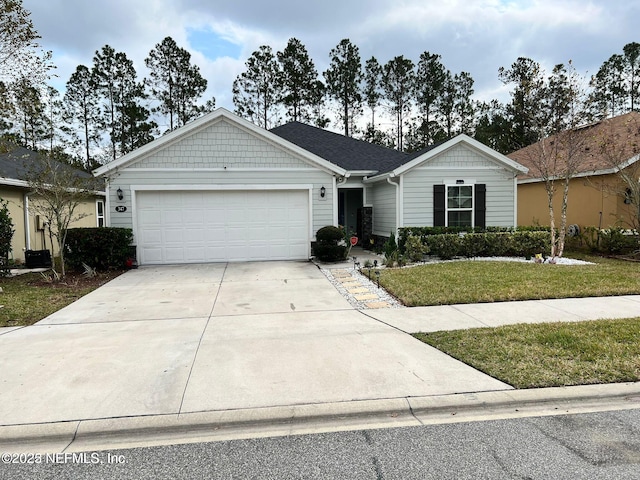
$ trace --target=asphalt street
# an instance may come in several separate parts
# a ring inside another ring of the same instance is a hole
[[[0,466],[0,479],[172,479],[181,478],[242,479],[397,479],[488,479],[572,480],[581,479],[640,479],[640,410],[610,412],[436,425],[242,440],[99,452],[62,456],[40,464],[9,463]]]

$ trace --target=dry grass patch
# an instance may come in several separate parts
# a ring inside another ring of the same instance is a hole
[[[562,323],[506,326],[502,327],[415,334],[416,338],[489,375],[517,388],[532,388],[640,381],[640,317],[631,319],[590,321],[575,323]]]

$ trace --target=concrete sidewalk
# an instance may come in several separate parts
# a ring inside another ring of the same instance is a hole
[[[73,451],[232,438],[420,424],[425,422],[488,418],[527,411],[540,414],[578,411],[583,408],[640,408],[640,384],[518,391],[412,338],[404,332],[425,331],[539,321],[566,321],[640,316],[640,296],[369,310],[357,311],[310,262],[271,262],[267,263],[149,267],[131,271],[31,327],[0,330],[0,451]]]
[[[392,309],[365,310],[366,315],[376,319],[408,333],[428,332],[488,327],[495,327],[512,324],[531,323],[574,322],[590,320],[640,317],[640,295],[576,298],[520,301],[473,304],[449,305]]]

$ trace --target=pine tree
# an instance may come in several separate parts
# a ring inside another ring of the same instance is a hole
[[[280,115],[279,106],[282,96],[280,76],[281,72],[279,65],[270,47],[263,44],[245,63],[247,69],[234,80],[233,87],[233,101],[236,108],[235,112],[239,115],[266,129],[276,126],[280,121]]]
[[[207,88],[207,80],[203,78],[197,65],[191,64],[191,56],[188,51],[178,46],[171,37],[166,37],[162,42],[156,45],[145,60],[145,64],[150,70],[150,77],[144,82],[151,87],[151,93],[161,104],[152,110],[169,116],[169,131],[183,125],[203,112],[204,108],[196,103]]]
[[[444,98],[446,81],[449,80],[450,74],[441,62],[441,56],[426,51],[421,54],[417,67],[416,75],[420,82],[416,82],[415,95],[416,103],[421,116],[422,146],[433,144],[436,138],[436,134],[440,129],[438,122],[437,114],[446,104]]]
[[[97,110],[99,103],[99,99],[93,87],[92,80],[92,76],[90,71],[85,65],[79,65],[71,76],[66,85],[66,91],[63,99],[66,117],[68,122],[72,127],[76,125],[81,132],[80,139],[77,130],[72,130],[72,137],[77,142],[81,144],[84,152],[84,165],[87,170],[91,169],[94,165],[92,160],[91,147],[98,143],[99,117]]]
[[[382,68],[375,57],[371,57],[365,64],[364,73],[363,93],[364,100],[371,112],[371,119],[370,126],[375,129],[375,112],[379,105],[382,97],[381,84],[382,72]]]
[[[277,53],[277,58],[280,65],[281,73],[280,77],[282,93],[282,102],[287,109],[287,116],[289,120],[296,121],[311,122],[314,116],[314,110],[321,100],[321,96],[317,95],[318,89],[322,90],[323,86],[318,84],[318,73],[304,45],[297,38],[291,38],[283,51]]]
[[[403,152],[403,128],[405,121],[405,117],[411,109],[411,101],[414,90],[415,78],[414,65],[412,61],[401,56],[397,56],[386,64],[385,63],[382,80],[382,85],[384,89],[386,99],[390,102],[390,110],[394,114],[396,121],[396,136],[397,148]]]
[[[512,101],[504,108],[512,126],[509,151],[513,151],[524,147],[536,142],[540,139],[538,127],[545,121],[540,118],[540,105],[543,100],[545,79],[539,63],[528,58],[520,57],[512,64],[511,69],[499,68],[499,78],[505,85],[513,84],[514,88],[511,93]]]
[[[360,55],[358,47],[351,43],[349,39],[343,39],[337,46],[330,51],[331,62],[328,69],[324,73],[327,89],[327,94],[339,104],[339,117],[343,126],[345,136],[349,136],[356,119],[362,112],[362,99],[360,83],[363,77]]]

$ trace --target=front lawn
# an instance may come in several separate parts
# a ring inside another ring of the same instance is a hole
[[[446,332],[424,333],[414,334],[416,338],[489,375],[517,388],[531,388],[640,381],[640,317],[630,319],[588,321],[576,323],[527,324]]]
[[[0,327],[31,325],[66,306],[81,297],[87,294],[121,273],[114,271],[112,272],[104,273],[92,278],[87,278],[79,274],[69,273],[64,281],[49,283],[40,273],[32,273],[10,278],[0,278],[0,287],[4,290],[0,294]]]
[[[407,306],[418,306],[557,298],[584,297],[640,294],[640,263],[589,256],[582,258],[596,265],[556,265],[512,262],[462,261],[427,264],[408,268],[386,269],[381,270],[380,282],[383,287]]]

